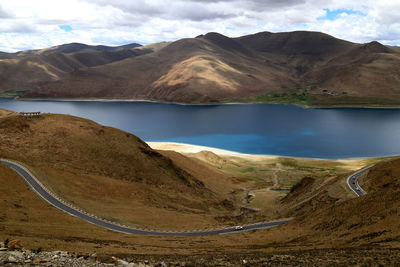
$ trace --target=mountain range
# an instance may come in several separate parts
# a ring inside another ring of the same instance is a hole
[[[216,33],[209,33],[192,38],[143,46],[135,43],[117,47],[95,46],[73,43],[40,50],[31,50],[14,53],[0,53],[0,95],[36,99],[108,99],[143,100],[197,104],[236,102],[266,102],[289,103],[317,106],[396,106],[400,104],[400,47],[386,46],[375,41],[363,44],[354,43],[338,39],[326,34],[317,32],[296,31],[279,33],[263,32],[236,38],[232,38]]]

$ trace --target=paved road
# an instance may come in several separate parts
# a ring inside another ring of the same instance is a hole
[[[360,186],[358,183],[357,179],[366,171],[372,166],[370,166],[360,170],[348,177],[347,182],[348,185],[353,192],[358,196],[362,196],[366,194],[367,194]]]
[[[129,226],[121,225],[96,217],[95,215],[89,214],[65,202],[50,192],[25,168],[20,164],[4,159],[0,159],[0,162],[10,167],[18,173],[32,188],[37,194],[49,203],[57,208],[74,216],[85,220],[93,224],[118,232],[129,234],[148,234],[157,235],[180,236],[199,236],[221,234],[235,233],[245,231],[260,229],[265,229],[278,226],[292,219],[288,218],[267,222],[263,222],[247,225],[243,225],[241,230],[237,230],[233,227],[224,228],[207,230],[192,231],[176,232],[157,230],[149,230],[127,227]]]

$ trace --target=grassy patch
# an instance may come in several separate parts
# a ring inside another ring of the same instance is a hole
[[[294,167],[294,168],[298,167],[298,164],[296,160],[292,158],[279,158],[278,161],[281,165],[288,167]]]
[[[237,167],[241,167],[241,165],[237,163],[232,161],[231,164]]]
[[[8,90],[0,92],[0,97],[14,97],[22,95],[30,91],[31,90]]]
[[[312,104],[315,106],[337,107],[346,106],[350,106],[373,107],[396,107],[400,106],[400,100],[395,97],[390,98],[384,97],[374,97],[352,96],[336,96],[318,95],[314,95],[312,100],[314,100]]]
[[[316,169],[323,170],[325,169],[315,167],[313,166],[298,166],[299,169],[305,169],[309,170],[307,169],[311,170]]]
[[[252,167],[248,167],[250,168],[247,168],[243,170],[241,170],[241,174],[242,173],[254,172],[256,170]]]
[[[264,178],[263,178],[259,176],[249,176],[250,180],[251,179],[257,180],[255,181],[265,182]]]
[[[240,98],[232,99],[227,102],[248,103],[269,103],[288,104],[307,105],[311,105],[313,101],[309,94],[310,87],[298,84],[293,87],[289,87],[284,85],[282,85],[279,91],[271,91],[265,94],[257,96],[250,98]]]
[[[311,105],[312,103],[312,99],[307,95],[309,94],[305,91],[301,92],[285,92],[281,93],[277,92],[273,92],[266,94],[258,96],[255,98],[255,102],[269,103],[290,104],[307,105]]]

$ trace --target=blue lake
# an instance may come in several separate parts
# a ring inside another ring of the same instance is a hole
[[[227,105],[185,106],[180,105],[140,102],[87,102],[41,101],[18,101],[0,98],[0,107],[16,111],[37,111],[75,115],[93,120],[104,125],[111,126],[130,132],[147,141],[179,142],[221,148],[245,153],[258,154],[267,154],[306,157],[331,158],[382,156],[400,154],[400,109],[361,109],[357,108],[335,109],[306,109],[291,105],[261,104]]]

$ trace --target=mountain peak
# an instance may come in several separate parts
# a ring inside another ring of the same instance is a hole
[[[214,32],[210,32],[200,37],[224,49],[232,51],[235,51],[249,55],[252,53],[234,39],[228,37],[219,33]]]
[[[376,41],[373,41],[362,45],[362,48],[366,50],[371,53],[390,53],[389,48]]]

